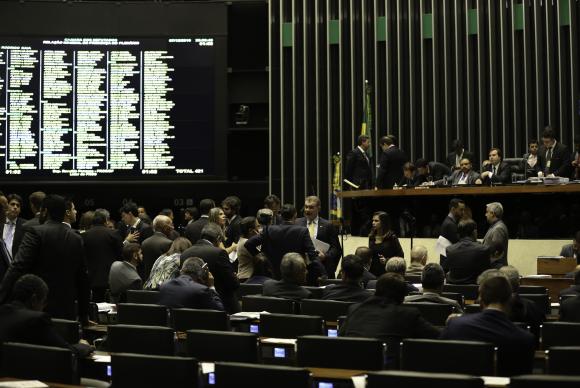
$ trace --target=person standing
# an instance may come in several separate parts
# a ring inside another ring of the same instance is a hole
[[[403,176],[403,167],[406,162],[408,162],[408,157],[404,151],[398,148],[395,137],[391,135],[387,135],[382,137],[379,142],[382,152],[380,156],[380,162],[377,177],[376,187],[382,189],[391,189],[400,181]]]
[[[368,190],[374,187],[373,182],[372,162],[367,152],[371,145],[370,137],[366,135],[360,135],[357,140],[357,147],[350,151],[346,158],[343,177],[348,181],[345,185],[345,190]],[[352,200],[351,223],[351,234],[361,236],[365,235],[368,230],[367,224],[371,214],[371,208],[368,200],[364,198],[356,198]]]
[[[509,235],[507,227],[502,220],[503,214],[503,207],[501,203],[497,202],[487,204],[485,215],[487,221],[490,226],[483,239],[483,245],[487,247],[492,255],[497,252],[499,255],[492,258],[491,267],[497,269],[508,265],[508,249]]]
[[[385,273],[385,263],[392,257],[404,257],[404,253],[397,237],[390,227],[390,221],[388,213],[381,211],[373,213],[372,222],[372,229],[369,235],[369,248],[373,251],[373,256],[370,271],[372,274],[378,277]]]

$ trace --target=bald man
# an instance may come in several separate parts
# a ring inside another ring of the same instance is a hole
[[[160,256],[168,251],[172,243],[170,237],[173,230],[173,223],[170,217],[163,215],[159,215],[154,218],[152,225],[154,234],[143,241],[141,248],[142,248],[143,258],[143,265],[142,274],[140,273],[142,279],[148,279],[153,265]]]

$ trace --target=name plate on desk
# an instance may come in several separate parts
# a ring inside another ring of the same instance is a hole
[[[575,258],[567,258],[560,256],[539,256],[537,259],[537,274],[560,275],[564,275],[574,271],[577,265],[577,262]]]

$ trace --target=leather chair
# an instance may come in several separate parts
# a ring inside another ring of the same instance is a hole
[[[336,322],[339,316],[346,315],[350,306],[354,303],[348,302],[329,300],[306,299],[301,301],[301,314],[308,315],[321,315],[325,321],[331,321]]]
[[[249,295],[242,297],[242,311],[256,312],[267,311],[271,313],[288,314],[293,314],[296,310],[296,302],[292,300],[288,299],[264,296],[260,295]]]
[[[173,309],[171,314],[173,322],[173,326],[176,331],[186,331],[191,329],[210,330],[230,330],[230,325],[227,313],[223,311],[198,309],[180,308],[182,309]]]
[[[561,346],[556,347],[550,347],[546,352],[546,374],[567,375],[573,375],[580,376],[580,363],[577,361],[580,360],[580,346]]]
[[[384,371],[380,372],[368,372],[366,388],[372,388],[395,387],[424,388],[442,387],[449,388],[484,388],[484,380],[478,377],[458,374],[410,372],[404,371]]]
[[[282,366],[270,366],[239,363],[216,362],[214,375],[216,388],[227,387],[246,386],[250,386],[254,388],[269,388],[273,387],[280,388],[312,388],[312,382],[311,374],[307,369]]]
[[[165,327],[130,325],[117,324],[108,326],[108,334],[107,343],[109,352],[124,353],[133,353],[174,356],[175,351],[175,333],[172,328]]]
[[[158,304],[160,296],[159,291],[145,290],[126,290],[127,303],[146,304]]]
[[[236,292],[238,299],[240,299],[244,296],[249,295],[262,295],[263,289],[263,285],[261,284],[249,284],[241,283],[239,287]]]
[[[298,336],[309,335],[323,335],[324,329],[324,323],[321,316],[311,316],[282,314],[262,314],[260,317],[260,337],[287,338],[297,338]]]
[[[449,315],[453,313],[455,309],[452,305],[444,304],[426,303],[418,302],[416,303],[404,303],[403,306],[413,307],[419,310],[422,316],[433,325],[438,326],[445,326],[446,321]]]
[[[537,305],[538,309],[546,314],[551,314],[551,305],[550,298],[548,294],[524,294],[520,292],[519,297],[527,299],[532,301]]]
[[[53,318],[51,320],[55,329],[60,335],[67,343],[72,344],[78,343],[81,338],[81,327],[80,322],[76,321],[61,319]]]
[[[164,306],[152,304],[121,303],[117,305],[117,322],[121,324],[136,325],[167,326],[168,326],[168,309]]]
[[[552,388],[575,388],[580,387],[580,376],[545,375],[519,375],[511,378],[509,388],[545,388],[547,387]]]
[[[258,363],[258,335],[251,333],[202,330],[187,330],[187,355],[203,361],[224,361],[235,362]]]
[[[474,284],[445,284],[443,287],[443,292],[451,292],[463,294],[464,298],[467,300],[476,300],[478,296],[478,285]]]
[[[566,322],[545,322],[540,326],[541,338],[540,342],[542,349],[548,349],[554,346],[580,346],[580,323]]]

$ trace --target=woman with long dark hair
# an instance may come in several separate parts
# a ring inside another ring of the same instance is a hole
[[[382,211],[378,211],[373,214],[371,231],[369,235],[369,247],[373,253],[370,271],[373,274],[378,277],[385,273],[385,263],[393,256],[404,257],[404,253],[397,237],[392,230],[388,213]]]

